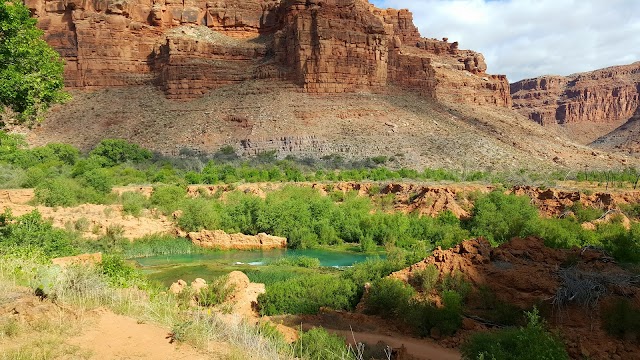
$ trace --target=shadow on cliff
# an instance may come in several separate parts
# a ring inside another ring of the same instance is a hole
[[[597,139],[588,145],[590,146],[603,147],[619,147],[624,144],[635,143],[640,143],[640,102],[632,116],[632,117],[620,126],[609,133]],[[638,92],[640,95],[640,84],[638,84]]]

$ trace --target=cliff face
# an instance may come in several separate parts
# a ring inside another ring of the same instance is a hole
[[[457,43],[422,38],[413,23],[412,14],[406,10],[378,9],[364,0],[153,0],[25,0],[27,5],[38,20],[47,40],[66,59],[65,76],[67,86],[78,88],[97,88],[152,84],[159,86],[169,98],[178,99],[196,98],[215,88],[252,79],[277,79],[292,82],[304,91],[315,93],[336,93],[362,91],[382,92],[388,84],[396,84],[413,89],[430,98],[466,103],[489,104],[507,107],[512,105],[506,76],[485,75],[486,67],[482,54],[458,49]]]
[[[587,128],[591,126],[598,126],[609,127],[609,131],[631,118],[640,105],[640,61],[630,65],[613,67],[565,77],[557,76],[547,76],[519,81],[510,86],[514,108],[537,123],[544,125],[577,125]]]

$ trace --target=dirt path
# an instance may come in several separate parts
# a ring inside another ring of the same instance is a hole
[[[393,336],[362,332],[355,332],[339,330],[327,329],[329,331],[342,336],[346,338],[349,343],[353,344],[355,337],[355,341],[370,344],[376,344],[381,341],[395,349],[403,346],[407,349],[407,354],[412,356],[414,359],[425,360],[460,360],[461,356],[459,352],[451,349],[445,348],[435,343],[424,340],[407,337],[397,334]]]
[[[77,346],[83,351],[91,354],[90,359],[150,359],[157,360],[164,359],[179,360],[224,359],[228,358],[229,347],[215,347],[214,352],[204,355],[191,346],[184,344],[169,343],[168,330],[154,325],[138,323],[135,319],[115,314],[107,310],[98,314],[94,325],[83,331],[81,335],[66,341],[71,345]]]

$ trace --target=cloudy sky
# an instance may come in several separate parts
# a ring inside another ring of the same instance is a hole
[[[369,0],[379,7],[408,8],[414,13],[414,20],[423,37],[436,38],[448,37],[450,41],[459,41],[460,48],[478,51],[485,55],[490,73],[507,75],[511,82],[546,74],[566,75],[615,65],[628,64],[640,60],[640,0]]]

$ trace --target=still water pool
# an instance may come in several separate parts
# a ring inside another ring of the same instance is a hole
[[[323,250],[281,250],[255,251],[221,251],[196,254],[172,255],[165,255],[133,259],[142,270],[150,279],[169,285],[178,279],[182,279],[189,282],[198,277],[207,279],[227,273],[234,270],[238,270],[255,274],[265,271],[264,266],[278,259],[289,257],[305,256],[319,259],[321,266],[339,268],[351,266],[356,263],[362,262],[369,258],[384,257],[384,254],[380,256],[350,252],[343,252]]]

